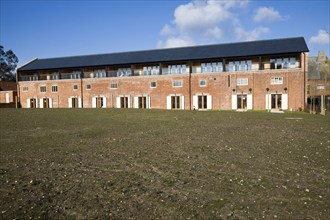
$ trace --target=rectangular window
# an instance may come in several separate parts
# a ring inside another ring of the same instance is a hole
[[[28,87],[23,87],[22,90],[23,92],[27,92],[28,91]]]
[[[150,87],[152,88],[156,88],[157,84],[156,82],[151,82]]]
[[[283,77],[272,77],[271,80],[271,84],[283,84]]]
[[[229,72],[233,72],[234,70],[234,62],[229,62]]]
[[[175,80],[177,81],[173,81],[173,87],[182,87],[182,81],[180,80]]]
[[[198,109],[207,109],[207,96],[205,95],[202,95],[198,96]]]
[[[53,72],[51,76],[51,80],[58,80],[59,78],[59,73],[57,72]]]
[[[206,85],[206,80],[201,80],[200,79],[199,84],[201,87],[205,87]]]
[[[179,96],[171,96],[171,109],[180,109],[181,107],[180,105],[181,101],[181,97]]]
[[[128,97],[120,97],[121,108],[128,108]]]
[[[57,85],[53,85],[52,88],[52,92],[58,92],[58,86]]]
[[[89,84],[87,84],[86,87],[87,90],[90,90],[91,89],[91,85]]]
[[[325,86],[321,84],[320,84],[318,85],[317,86],[317,90],[324,90],[325,88]]]
[[[71,79],[80,79],[81,73],[80,71],[73,71],[71,75],[70,76]]]
[[[111,83],[110,85],[110,89],[117,89],[117,83]]]
[[[248,78],[238,78],[237,81],[237,85],[248,85]]]
[[[270,59],[270,69],[275,69],[275,59]]]
[[[117,77],[125,77],[130,76],[132,75],[132,71],[131,68],[119,68],[117,72]]]
[[[73,88],[73,90],[77,90],[78,89],[78,85],[74,85]]]
[[[282,69],[283,66],[281,65],[283,64],[282,59],[276,59],[276,69]]]
[[[247,70],[250,71],[252,70],[252,61],[251,60],[247,60]]]
[[[146,97],[138,97],[138,104],[139,108],[144,109],[146,109]]]
[[[290,58],[290,68],[296,68],[296,59],[294,58]]]
[[[40,92],[46,92],[46,86],[40,86]]]
[[[106,77],[106,73],[105,69],[94,69],[94,78],[102,78]]]

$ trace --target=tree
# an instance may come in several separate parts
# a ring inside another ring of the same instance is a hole
[[[17,66],[18,60],[17,56],[16,56],[12,50],[4,51],[4,48],[1,44],[0,46],[0,80],[5,81],[10,81],[15,80],[15,70]]]

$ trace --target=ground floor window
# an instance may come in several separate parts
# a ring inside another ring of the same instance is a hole
[[[281,109],[282,107],[282,95],[280,94],[272,94],[271,97],[271,108],[274,109]]]
[[[147,103],[146,105],[147,100],[146,97],[138,97],[138,108],[145,109],[147,108]]]
[[[123,108],[128,108],[128,97],[120,97],[120,107]]]
[[[207,109],[207,96],[205,95],[199,95],[198,98],[198,109]]]
[[[171,109],[181,109],[181,97],[179,96],[171,96]]]
[[[247,106],[247,95],[237,95],[237,109],[245,109]]]
[[[30,100],[29,98],[29,102],[30,108],[37,108],[37,100],[35,98],[31,98]]]
[[[45,108],[49,108],[50,106],[50,102],[48,98],[43,98],[42,101],[43,106],[41,107]]]

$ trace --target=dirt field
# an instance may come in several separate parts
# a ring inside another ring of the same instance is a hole
[[[330,138],[329,117],[299,113],[274,114],[263,112],[236,113],[232,112],[214,112],[145,110],[93,109],[0,109],[1,152],[0,157],[0,219],[26,219],[30,218],[55,219],[228,219],[327,219],[330,215]]]

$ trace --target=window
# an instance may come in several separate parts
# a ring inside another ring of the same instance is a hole
[[[89,84],[87,84],[86,87],[87,90],[90,90],[91,89],[91,85]]]
[[[71,75],[70,76],[71,79],[80,79],[81,73],[81,71],[73,71]]]
[[[160,74],[160,70],[159,66],[144,66],[143,69],[143,75],[158,75]]]
[[[271,80],[271,84],[283,84],[283,77],[272,77]]]
[[[52,88],[52,92],[58,92],[58,86],[57,85],[53,85]]]
[[[59,78],[59,72],[53,72],[51,75],[51,79],[54,80],[58,80]]]
[[[275,59],[270,59],[270,69],[275,69]]]
[[[105,69],[94,69],[94,78],[102,78],[106,77],[106,73]]]
[[[23,92],[27,92],[28,91],[28,87],[23,87],[22,90]]]
[[[222,62],[217,62],[219,63],[214,62],[212,63],[201,63],[201,72],[204,73],[217,72],[221,72],[223,71]]]
[[[207,109],[207,96],[205,95],[199,95],[198,98],[198,109]]]
[[[325,88],[325,86],[321,84],[320,84],[318,85],[317,86],[317,90],[324,90]]]
[[[237,85],[248,85],[248,78],[238,78],[237,81]]]
[[[187,68],[185,64],[180,64],[178,65],[170,65],[168,66],[168,70],[170,74],[185,74],[187,70]]]
[[[74,85],[73,88],[75,90],[79,89],[78,88],[78,85]]]
[[[150,87],[152,88],[156,88],[157,84],[156,82],[151,82]]]
[[[181,99],[180,96],[171,96],[171,109],[179,109],[181,108],[180,103],[181,103]]]
[[[40,86],[40,92],[46,92],[46,86]]]
[[[110,85],[110,89],[117,89],[117,83],[111,83]]]
[[[139,108],[146,109],[146,97],[138,97],[138,104]]]
[[[131,76],[132,74],[131,68],[119,68],[117,73],[117,77],[124,77]]]
[[[96,97],[96,108],[103,108],[104,106],[104,98],[102,97]]]
[[[177,81],[173,81],[173,87],[182,87],[182,81],[180,80],[175,80]]]
[[[283,62],[282,59],[278,58],[280,59],[276,59],[276,69],[282,69],[283,65],[282,66]]]
[[[205,87],[206,85],[206,80],[201,80],[200,79],[199,84],[201,87]]]
[[[252,60],[245,60],[241,61],[233,61],[229,62],[229,72],[244,71],[248,71],[252,70]]]
[[[128,108],[128,97],[120,97],[120,100],[121,108]]]
[[[296,59],[294,58],[290,58],[290,68],[296,68]]]

